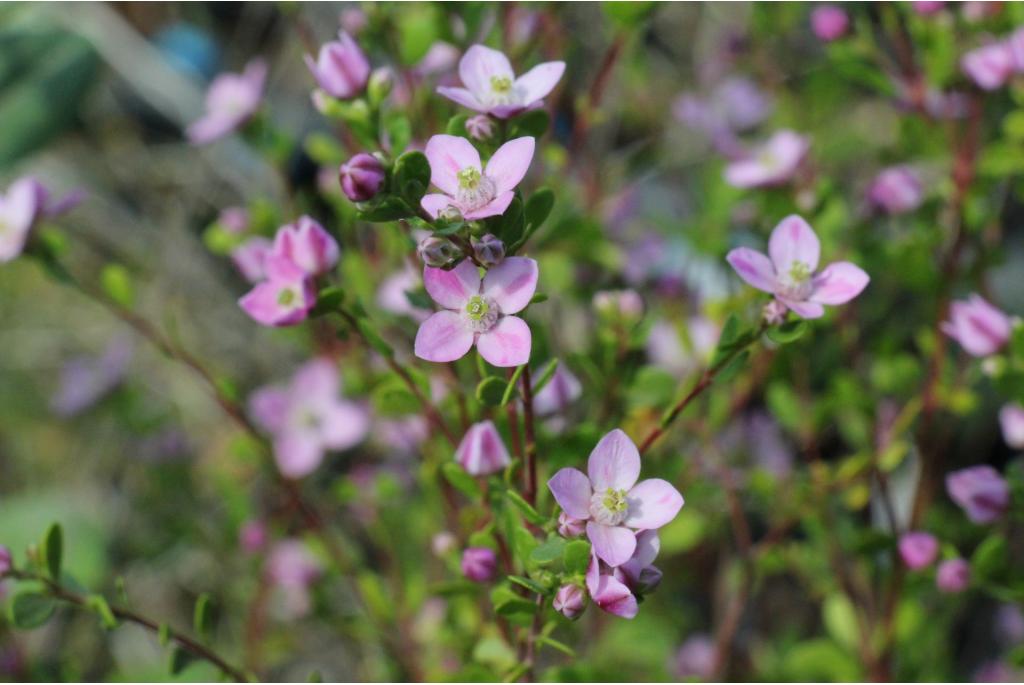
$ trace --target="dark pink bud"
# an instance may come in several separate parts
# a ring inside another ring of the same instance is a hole
[[[937,539],[930,534],[923,532],[910,532],[905,534],[900,538],[898,546],[900,555],[906,566],[912,570],[919,570],[928,566],[934,561],[937,555],[939,545]]]
[[[947,593],[958,593],[966,589],[970,582],[970,567],[967,561],[961,558],[945,560],[938,567],[936,577],[936,585],[940,591]]]
[[[339,182],[344,193],[352,202],[364,202],[372,199],[380,192],[385,180],[385,171],[380,161],[375,157],[367,153],[359,153],[353,157],[339,168]]]
[[[817,8],[812,12],[811,21],[813,31],[818,38],[827,42],[831,42],[843,36],[849,28],[849,18],[845,11],[839,7],[831,5],[824,5]]]
[[[555,610],[561,612],[567,619],[574,619],[582,613],[586,604],[586,597],[583,589],[579,586],[570,584],[560,587],[553,600],[553,606]]]
[[[485,583],[494,579],[497,568],[497,560],[494,551],[488,548],[474,547],[464,550],[461,562],[461,568],[464,576],[473,582]]]

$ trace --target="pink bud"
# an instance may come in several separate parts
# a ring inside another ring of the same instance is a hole
[[[879,173],[873,182],[868,192],[868,198],[871,203],[887,213],[892,214],[898,214],[911,211],[920,206],[924,196],[923,187],[918,175],[908,166],[896,166],[885,169]]]
[[[963,55],[961,62],[962,69],[981,89],[989,91],[994,90],[1004,85],[1012,75],[1014,68],[1014,56],[1010,46],[1005,43],[995,43],[977,48]]]
[[[510,456],[497,430],[492,421],[488,420],[475,424],[470,427],[456,451],[455,457],[457,462],[470,474],[476,476],[486,476],[502,470],[510,463]]]
[[[1024,72],[1024,26],[1014,31],[1006,41],[1006,45],[1012,59],[1014,70],[1019,73]]]
[[[941,330],[947,335],[956,340],[972,356],[985,357],[1000,351],[1009,341],[1012,331],[1012,325],[1008,316],[977,294],[972,294],[968,299],[953,302],[950,306],[948,320],[943,322]]]
[[[264,547],[267,541],[267,533],[265,525],[260,520],[251,520],[244,523],[239,532],[239,543],[245,553],[250,554],[254,554]]]
[[[574,619],[582,613],[586,604],[586,598],[584,590],[577,585],[567,584],[559,588],[553,600],[553,606],[555,610],[561,613],[568,619]]]
[[[708,635],[698,634],[687,639],[677,652],[675,662],[675,676],[681,679],[690,679],[711,680],[714,674],[717,651],[714,642]]]
[[[365,88],[370,72],[370,65],[365,55],[358,45],[345,31],[340,31],[338,40],[326,43],[321,47],[316,62],[308,55],[304,56],[307,66],[313,74],[321,88],[330,96],[341,99],[348,99],[356,96]]]
[[[12,566],[12,555],[9,548],[3,545],[0,545],[0,577],[11,570]]]
[[[785,321],[788,310],[786,305],[772,298],[764,307],[762,313],[765,322],[770,325],[780,325]]]
[[[502,241],[492,234],[487,234],[478,239],[472,237],[471,242],[475,256],[480,263],[487,267],[495,266],[499,264],[503,261],[505,254],[505,246]]]
[[[842,37],[847,31],[849,27],[849,18],[844,10],[834,5],[824,5],[815,9],[811,15],[811,23],[814,34],[823,41],[830,42]]]
[[[1004,440],[1009,447],[1016,449],[1024,449],[1024,407],[1016,403],[1011,403],[1003,406],[1000,411],[999,418]]]
[[[318,222],[307,216],[301,216],[296,223],[287,225],[278,230],[273,247],[273,253],[293,263],[309,276],[319,275],[328,271],[337,264],[340,254],[339,246],[335,240]]]
[[[970,567],[967,561],[961,558],[942,561],[938,567],[936,577],[936,585],[939,590],[946,593],[958,593],[966,589],[970,581]]]
[[[990,523],[1001,517],[1009,505],[1010,497],[1009,486],[1003,477],[992,466],[980,465],[953,472],[947,475],[946,486],[948,494],[966,513],[968,518],[974,523],[983,524]]]
[[[359,153],[339,168],[339,179],[342,190],[349,199],[354,202],[364,202],[372,199],[380,192],[385,180],[385,171],[380,161],[375,157],[367,153]]]
[[[491,138],[494,133],[494,129],[493,122],[489,116],[485,114],[479,114],[468,119],[464,125],[471,138],[478,140],[486,140]]]
[[[610,290],[596,292],[593,298],[593,304],[596,311],[601,315],[612,319],[630,322],[635,322],[642,317],[644,309],[643,299],[636,291],[629,289],[624,290]]]
[[[938,551],[938,540],[929,533],[921,532],[910,532],[905,534],[900,538],[898,546],[900,555],[904,563],[912,570],[918,570],[929,566],[936,558]]]
[[[586,521],[579,519],[573,518],[564,511],[560,513],[558,520],[558,530],[559,534],[566,538],[573,538],[581,536],[586,531]]]
[[[497,568],[497,560],[494,551],[488,548],[478,547],[465,549],[461,561],[461,569],[465,577],[473,582],[485,583],[494,579]]]

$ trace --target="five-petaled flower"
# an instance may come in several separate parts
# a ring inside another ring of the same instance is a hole
[[[791,180],[799,169],[809,150],[810,143],[807,138],[789,130],[782,130],[777,132],[755,150],[728,164],[724,172],[725,180],[731,185],[738,188],[754,188],[781,185]]]
[[[450,271],[431,267],[424,267],[424,285],[428,293],[443,309],[430,316],[420,327],[415,338],[414,349],[416,356],[427,361],[442,362],[454,361],[465,355],[475,343],[480,354],[488,363],[500,367],[518,366],[529,362],[532,341],[531,332],[525,320],[513,315],[521,311],[530,303],[537,286],[538,268],[535,260],[523,257],[511,257],[487,271],[482,280],[477,266],[467,259]]]
[[[587,521],[586,530],[595,554],[609,566],[616,567],[630,560],[637,548],[636,531],[652,530],[664,526],[674,518],[685,502],[682,496],[667,480],[649,479],[637,482],[640,470],[640,455],[635,445],[622,430],[616,429],[604,436],[593,450],[588,461],[588,475],[569,467],[559,470],[547,483],[557,503],[573,518]]]
[[[550,93],[560,79],[565,69],[565,63],[560,61],[539,64],[517,79],[507,57],[501,52],[481,45],[472,45],[459,61],[459,75],[464,87],[439,86],[438,93],[470,109],[500,118],[508,118],[526,110],[540,107],[542,99]]]
[[[513,190],[526,174],[534,154],[535,140],[531,137],[516,138],[499,147],[485,167],[476,148],[465,138],[447,135],[434,135],[427,143],[425,150],[431,169],[431,182],[444,193],[428,194],[422,198],[421,205],[434,219],[449,206],[455,207],[466,220],[474,220],[503,214],[515,196]]]
[[[206,112],[202,117],[189,126],[186,133],[189,140],[193,145],[207,144],[227,135],[249,120],[258,110],[263,93],[267,70],[266,63],[258,58],[248,63],[241,74],[224,73],[216,77],[207,91],[205,103]]]
[[[819,240],[809,225],[799,216],[791,215],[780,222],[772,232],[769,242],[769,256],[748,248],[736,248],[729,252],[726,258],[743,280],[757,289],[773,294],[778,301],[801,317],[809,319],[821,317],[825,311],[823,305],[837,305],[845,303],[857,296],[868,285],[869,277],[862,269],[849,262],[834,262],[816,275],[820,252]]]

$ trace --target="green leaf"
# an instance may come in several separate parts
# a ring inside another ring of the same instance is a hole
[[[43,542],[42,549],[46,564],[47,569],[51,578],[55,581],[59,581],[60,579],[63,554],[63,534],[62,529],[59,523],[54,523],[48,529]]]
[[[176,644],[171,650],[169,661],[169,670],[172,675],[178,675],[186,669],[189,665],[195,661],[195,657],[189,652]]]
[[[52,597],[33,590],[19,592],[11,601],[9,612],[12,625],[20,629],[33,629],[41,626],[46,623],[55,611],[56,602]]]
[[[537,641],[538,644],[549,646],[571,657],[575,658],[576,652],[569,646],[559,641],[547,636],[538,636]]]
[[[989,536],[979,544],[972,556],[971,561],[972,572],[979,580],[992,582],[1000,579],[1004,576],[1008,566],[1009,559],[1007,541],[1001,534],[996,533]]]
[[[591,558],[591,544],[585,540],[574,540],[569,542],[565,545],[562,557],[565,569],[568,573],[575,574],[585,574]]]
[[[505,390],[501,399],[500,406],[504,407],[513,397],[517,390],[517,383],[526,365],[523,365],[516,368],[508,382]]]
[[[371,397],[373,406],[377,414],[387,417],[399,417],[417,413],[420,409],[420,402],[399,377],[395,376],[386,380],[373,390]]]
[[[473,501],[480,497],[480,490],[477,481],[458,464],[453,461],[442,463],[441,469],[442,474],[450,484]]]
[[[522,200],[516,195],[502,215],[494,220],[495,227],[492,231],[507,245],[515,245],[520,243],[524,235],[525,225],[524,213]]]
[[[546,365],[535,383],[533,384],[532,391],[534,395],[538,394],[552,379],[559,365],[559,358],[554,358]]]
[[[481,380],[476,389],[476,397],[479,402],[485,406],[496,407],[501,405],[505,394],[508,383],[504,379],[497,376],[487,376]]]
[[[509,575],[508,580],[533,592],[540,594],[547,594],[548,591],[540,584],[533,580],[525,577],[513,575]]]
[[[631,1],[616,0],[600,4],[601,8],[610,19],[622,28],[632,28],[643,22],[652,11],[654,6],[654,2],[637,0]]]
[[[103,627],[108,630],[112,630],[118,627],[119,623],[107,601],[102,595],[96,594],[90,594],[85,599],[85,606],[97,614]]]
[[[717,374],[717,381],[722,382],[727,381],[734,377],[745,366],[751,355],[750,350],[744,350],[728,362]]]
[[[825,598],[822,608],[824,624],[829,633],[835,641],[850,650],[855,650],[859,642],[859,630],[855,607],[845,595],[836,593]]]
[[[546,111],[542,109],[536,109],[525,113],[517,117],[512,120],[509,135],[509,139],[527,136],[531,136],[535,138],[539,138],[547,131],[550,121],[550,117]]]
[[[397,152],[405,150],[408,145],[411,138],[412,132],[411,124],[407,116],[399,110],[394,110],[385,114],[384,123],[384,128],[387,133],[390,145],[390,150]]]
[[[160,623],[158,627],[158,641],[160,645],[165,647],[169,645],[171,641],[171,631],[169,625],[166,623]]]
[[[555,200],[554,192],[548,188],[541,188],[534,192],[527,201],[524,208],[524,214],[530,235],[536,230],[545,222],[553,208]]]
[[[547,519],[537,512],[535,508],[522,497],[519,493],[512,490],[506,490],[506,496],[519,510],[528,521],[535,525],[542,525]]]
[[[201,593],[197,599],[194,607],[193,624],[195,632],[200,637],[208,637],[212,631],[213,623],[211,600],[208,593]]]
[[[530,556],[531,561],[541,565],[549,564],[562,558],[566,545],[566,541],[560,537],[552,537],[552,538],[536,547],[532,552]]]
[[[415,210],[404,200],[400,197],[388,195],[384,195],[368,203],[361,203],[357,205],[359,219],[370,222],[387,222],[410,217],[416,214]]]
[[[491,593],[491,601],[496,611],[499,615],[508,616],[516,614],[534,614],[538,609],[537,605],[532,601],[526,599],[512,591],[508,586],[502,585],[498,585]]]
[[[803,336],[807,331],[809,327],[807,321],[802,319],[785,322],[779,326],[770,328],[767,333],[769,339],[779,344],[784,344],[792,342]]]
[[[424,154],[418,151],[411,151],[403,154],[395,161],[393,176],[394,184],[394,190],[407,202],[413,207],[417,207],[430,184],[431,174],[429,162]]]
[[[367,318],[360,318],[356,321],[361,334],[366,341],[375,351],[388,358],[393,357],[393,351],[390,346],[376,330]]]
[[[126,309],[131,309],[135,300],[135,296],[131,276],[127,269],[121,264],[112,263],[104,266],[100,275],[100,282],[104,291],[113,302]]]
[[[328,286],[319,291],[315,306],[311,312],[311,316],[316,317],[321,316],[338,311],[345,299],[345,292],[341,287],[335,286]]]
[[[465,138],[467,133],[466,127],[466,123],[469,118],[469,116],[465,114],[459,114],[449,119],[446,128],[446,133],[449,135],[461,137]]]

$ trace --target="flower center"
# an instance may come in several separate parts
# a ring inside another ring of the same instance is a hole
[[[462,169],[457,173],[458,187],[456,194],[456,199],[464,212],[480,209],[494,199],[496,192],[496,188],[494,182],[475,167],[467,167]]]
[[[294,291],[290,289],[284,289],[279,292],[277,299],[278,304],[286,307],[295,303],[296,295]]]
[[[516,104],[517,95],[513,80],[509,77],[505,76],[492,76],[490,79],[490,91],[488,99],[490,105],[503,105]]]
[[[506,94],[510,92],[512,88],[512,80],[506,76],[491,76],[490,81],[492,91],[496,94]]]
[[[800,261],[793,261],[788,272],[784,274],[779,283],[779,294],[787,298],[795,300],[805,300],[811,293],[812,288],[811,277],[811,270],[808,264]]]
[[[478,295],[470,298],[464,310],[464,319],[469,327],[476,333],[482,333],[491,329],[497,321],[499,313],[497,308],[494,302]]]
[[[589,511],[594,521],[602,525],[613,526],[619,525],[626,517],[628,510],[625,490],[616,490],[609,488],[604,492],[596,492],[591,496]]]

